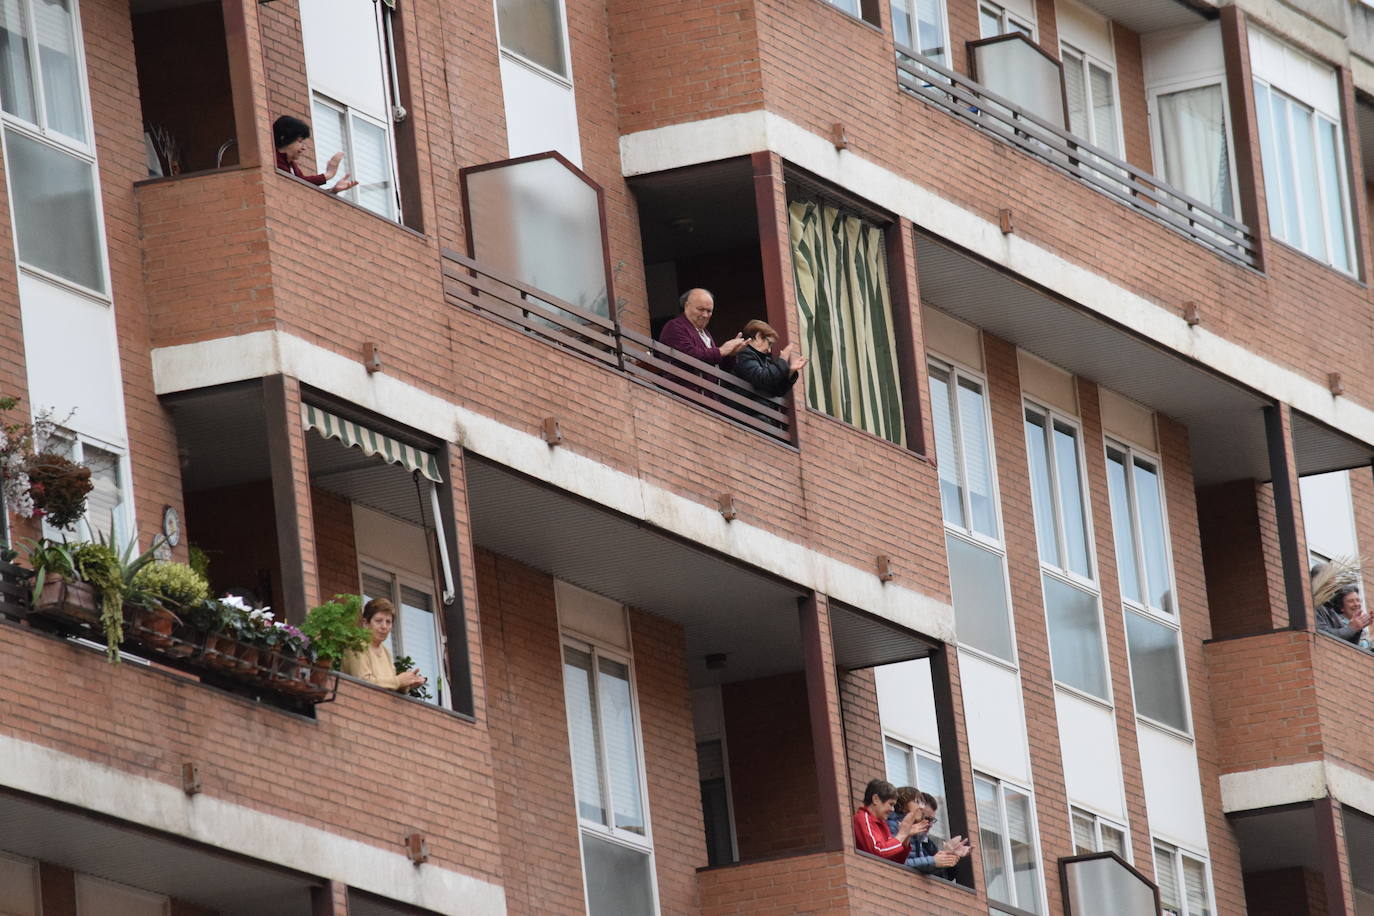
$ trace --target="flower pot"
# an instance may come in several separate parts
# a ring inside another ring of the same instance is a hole
[[[230,637],[220,632],[211,632],[206,634],[205,642],[202,648],[200,660],[208,667],[218,670],[227,671],[236,669],[238,665],[237,655],[239,647],[238,643]]]
[[[308,700],[318,702],[327,698],[331,692],[333,677],[332,663],[328,662],[317,662],[310,666],[308,678],[301,695]]]
[[[174,645],[173,630],[179,620],[170,610],[156,604],[150,607],[136,606],[126,606],[126,613],[130,618],[130,635],[145,646],[162,651],[170,650]]]
[[[56,573],[48,573],[34,611],[66,622],[98,627],[100,622],[101,606],[95,588],[89,583],[66,580]]]
[[[256,676],[259,670],[259,648],[243,643],[237,643],[235,670],[241,674]]]

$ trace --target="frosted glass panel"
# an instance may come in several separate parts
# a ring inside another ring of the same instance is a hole
[[[1056,126],[1065,127],[1064,108],[1059,67],[1026,38],[1018,33],[1013,37],[977,46],[974,50],[977,81],[988,89]]]
[[[587,891],[587,912],[596,916],[643,916],[654,912],[653,876],[650,868],[651,860],[648,853],[606,840],[585,831],[582,835],[584,873]]]
[[[476,258],[487,266],[588,311],[607,316],[609,312],[600,208],[596,190],[554,158],[543,158],[468,173],[466,177],[472,233]]]
[[[568,76],[563,38],[560,0],[498,0],[497,8],[500,39],[503,47],[561,76]]]
[[[1108,692],[1106,665],[1101,636],[1101,627],[1097,596],[1067,583],[1051,575],[1043,575],[1043,579],[1054,675],[1058,681],[1102,699],[1107,699]]]
[[[1137,714],[1141,715],[1183,731],[1187,731],[1187,719],[1180,670],[1180,660],[1177,630],[1128,609],[1126,615],[1128,648]]]
[[[1012,660],[1012,644],[1005,581],[1004,562],[1001,555],[954,536],[947,536],[952,594],[958,638],[961,644],[974,647],[1008,661]]]
[[[97,217],[93,168],[90,164],[12,130],[6,130],[5,134],[11,204],[18,238],[18,253],[22,262],[102,293],[105,289],[102,251]]]
[[[1114,916],[1153,916],[1156,912],[1154,890],[1144,881],[1110,857],[1068,863],[1065,867],[1068,885],[1070,916],[1090,916],[1100,912],[1104,901],[1112,901],[1111,910]]]

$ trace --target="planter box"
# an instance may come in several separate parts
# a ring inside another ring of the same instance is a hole
[[[56,574],[48,574],[33,612],[68,623],[98,628],[100,624],[101,606],[95,588],[89,583],[69,581]]]
[[[31,570],[6,562],[0,561],[0,614],[18,618],[27,617],[31,612],[32,585],[31,581],[33,574]]]

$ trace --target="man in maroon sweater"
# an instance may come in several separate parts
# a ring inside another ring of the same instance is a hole
[[[660,331],[659,342],[671,347],[705,363],[718,366],[724,358],[731,356],[747,343],[741,334],[717,347],[707,327],[714,308],[713,294],[704,289],[694,288],[683,294],[680,300],[682,313],[666,323]]]

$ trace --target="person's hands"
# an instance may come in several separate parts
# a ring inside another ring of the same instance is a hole
[[[332,179],[336,173],[341,162],[345,154],[341,151],[335,153],[327,162],[324,172],[326,179]]]
[[[960,856],[953,852],[941,851],[934,856],[934,864],[940,868],[948,868],[953,867],[958,863]]]
[[[958,858],[966,857],[971,851],[972,847],[970,841],[962,835],[956,835],[945,841],[941,851],[950,853],[954,855]]]
[[[903,842],[926,826],[918,805],[912,805],[900,822],[895,838]]]
[[[336,194],[350,189],[357,186],[359,182],[353,179],[350,173],[346,173],[340,181],[328,190]]]
[[[402,688],[408,689],[425,684],[427,680],[418,670],[414,669],[403,672],[398,675],[398,682]]]
[[[1361,613],[1349,619],[1349,625],[1353,627],[1361,630],[1368,626],[1371,621],[1371,617],[1370,612],[1362,609]]]
[[[731,356],[747,344],[742,334],[737,334],[736,337],[721,344],[719,348],[722,357]]]
[[[809,362],[809,357],[803,357],[798,354],[794,354],[788,358],[788,363],[789,371],[798,372],[806,366]]]

